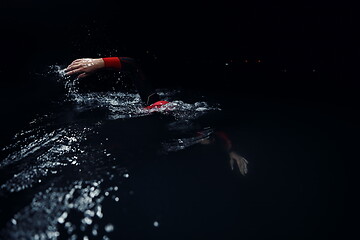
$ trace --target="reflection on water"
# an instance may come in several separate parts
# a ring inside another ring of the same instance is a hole
[[[130,198],[135,193],[126,183],[132,176],[128,163],[140,158],[157,158],[162,154],[185,149],[196,144],[208,145],[215,142],[216,131],[211,126],[198,124],[195,120],[209,113],[221,111],[220,107],[203,101],[187,103],[180,99],[181,95],[180,91],[159,90],[160,98],[172,102],[157,109],[146,110],[142,106],[139,95],[131,93],[115,92],[79,93],[76,80],[64,79],[64,85],[67,90],[67,95],[58,105],[58,111],[34,119],[27,128],[15,135],[12,143],[2,149],[6,156],[0,163],[0,197],[3,206],[24,195],[24,201],[18,201],[15,207],[3,210],[1,222],[3,229],[0,234],[6,239],[109,239],[110,233],[117,229],[113,218],[106,218],[103,211],[103,204],[120,208],[123,201]],[[152,223],[154,227],[159,227],[160,223],[155,219]],[[60,67],[54,66],[52,70],[61,73]]]

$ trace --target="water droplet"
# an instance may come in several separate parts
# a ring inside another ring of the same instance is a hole
[[[68,214],[69,213],[65,212],[58,218],[58,222],[61,224],[63,224],[64,223],[66,218],[67,218]]]
[[[18,222],[14,219],[11,219],[11,223],[14,225],[18,224],[16,223]]]
[[[100,218],[104,217],[103,216],[102,210],[101,206],[97,206],[97,208],[96,215]]]
[[[85,215],[92,217],[95,215],[94,211],[92,211],[88,209],[88,210],[85,211]]]
[[[108,232],[112,232],[114,230],[114,226],[111,224],[107,224],[105,227],[105,231]]]
[[[92,223],[92,219],[88,217],[84,217],[86,218],[82,219],[82,222],[88,225],[91,225]]]

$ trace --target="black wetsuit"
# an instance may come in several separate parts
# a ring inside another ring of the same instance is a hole
[[[127,57],[119,57],[119,58],[121,62],[121,70],[124,71],[129,72],[133,80],[133,82],[136,88],[137,89],[142,101],[147,105],[153,104],[154,103],[160,100],[159,96],[158,95],[150,82],[146,78],[140,66],[140,65],[135,59]]]

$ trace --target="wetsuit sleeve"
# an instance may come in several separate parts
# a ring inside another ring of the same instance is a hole
[[[146,78],[144,74],[139,65],[139,63],[132,58],[126,57],[110,57],[108,58],[103,58],[105,66],[105,69],[113,69],[118,70],[125,71],[129,72],[132,76],[134,84],[138,91],[142,101],[147,105],[154,103],[160,100],[160,99],[154,88],[153,88],[151,84]]]
[[[226,133],[222,131],[219,131],[215,132],[216,137],[219,139],[226,150],[229,151],[232,149],[232,142]]]
[[[107,58],[102,58],[104,62],[105,67],[106,69],[110,69],[121,70],[122,66],[121,63],[120,58],[116,57],[109,57]]]

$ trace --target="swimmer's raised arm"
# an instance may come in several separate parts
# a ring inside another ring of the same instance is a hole
[[[108,69],[121,70],[122,68],[122,64],[120,58],[116,57],[109,57],[107,58],[83,58],[74,60],[65,70],[65,73],[67,76],[74,75],[78,74],[78,78],[82,78],[88,76],[97,71],[101,69]],[[131,64],[135,64],[135,61],[131,58],[123,58],[123,62],[124,61]]]
[[[152,87],[150,83],[146,78],[138,64],[136,60],[132,58],[126,57],[109,57],[105,58],[83,58],[74,60],[65,70],[65,76],[77,75],[78,78],[83,78],[88,76],[94,73],[99,70],[104,69],[109,69],[119,71],[123,70],[132,73],[134,83],[138,91],[143,102],[147,105],[154,103],[160,100],[154,89]]]
[[[108,57],[104,58],[83,58],[74,60],[65,70],[65,75],[69,76],[78,74],[78,78],[82,78],[88,76],[97,71],[101,69],[123,70],[132,71],[140,68],[135,60],[135,59],[127,57]]]

